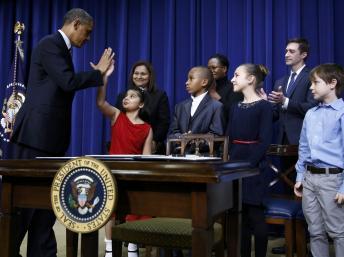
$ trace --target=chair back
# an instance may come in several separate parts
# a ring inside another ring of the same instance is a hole
[[[212,134],[185,134],[183,135],[182,135],[177,138],[169,138],[167,141],[166,150],[166,154],[169,155],[171,154],[171,147],[172,143],[179,145],[180,145],[180,153],[181,155],[185,155],[185,148],[190,144],[194,144],[195,146],[195,154],[197,155],[201,155],[200,150],[200,145],[205,143],[208,145],[209,149],[209,156],[213,157],[214,155],[214,147],[216,143],[220,143],[223,147],[222,152],[222,158],[224,161],[228,161],[228,137],[226,136],[216,136]]]

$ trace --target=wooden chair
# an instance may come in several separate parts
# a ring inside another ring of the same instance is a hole
[[[291,199],[279,198],[269,198],[266,203],[266,210],[265,217],[266,223],[274,225],[283,225],[284,227],[286,251],[286,257],[292,257],[295,249],[294,245],[295,239],[296,241],[295,235],[296,231],[295,230],[295,221],[296,215],[301,209],[302,211],[301,202],[296,200]]]
[[[283,145],[271,144],[269,148],[267,154],[269,156],[276,156],[281,158],[288,157],[296,157],[297,159],[298,153],[298,145]],[[273,186],[275,184],[280,180],[287,184],[290,189],[293,190],[294,186],[294,182],[289,176],[293,174],[295,171],[294,163],[289,167],[287,167],[283,170],[279,169],[270,161],[269,160],[269,165],[272,170],[276,173],[277,177],[277,178],[272,181],[269,186]]]
[[[307,256],[307,247],[306,232],[307,226],[303,212],[302,210],[303,209],[299,210],[295,217],[296,237],[296,252],[298,257],[302,257]]]
[[[165,249],[165,257],[172,256],[172,249],[190,249],[192,244],[192,228],[190,219],[157,217],[148,220],[127,222],[114,226],[112,236],[113,244],[117,246],[113,248],[120,249],[122,242],[129,242],[146,245],[154,246]],[[167,142],[167,147],[166,152],[168,156],[171,152],[171,144],[174,143],[180,144],[181,154],[184,155],[186,146],[190,143],[195,144],[195,154],[200,155],[199,146],[202,143],[207,143],[209,147],[209,155],[214,156],[214,145],[218,142],[223,145],[223,149],[222,160],[228,160],[228,137],[219,137],[209,134],[187,134],[189,135],[184,135],[177,139],[169,139]],[[224,237],[226,233],[225,228],[226,226],[216,221],[213,228],[214,234],[213,233],[215,256],[218,257],[224,257]],[[120,256],[121,251],[113,252],[113,256]]]
[[[297,219],[297,215],[300,215],[300,211],[302,214],[302,207],[301,202],[297,199],[293,199],[282,197],[276,197],[276,196],[268,199],[266,203],[266,211],[265,215],[267,224],[272,224],[283,225],[285,233],[286,256],[291,257],[294,255],[296,236],[298,240],[297,243],[304,242],[300,237],[305,234],[304,231],[300,231],[300,226],[296,227],[295,223]],[[297,157],[298,153],[298,145],[271,145],[266,155],[283,157],[288,156],[292,156]],[[280,180],[284,181],[290,188],[292,191],[294,186],[294,181],[288,177],[295,171],[294,165],[287,167],[284,171],[280,170],[276,167],[269,161],[269,165],[276,173],[278,177],[269,184],[272,186]],[[296,252],[298,257],[306,257],[302,249]],[[300,249],[300,246],[297,245],[296,248]]]
[[[212,134],[185,134],[183,135],[182,135],[178,138],[172,138],[167,140],[166,150],[166,154],[169,155],[171,154],[171,147],[172,143],[181,145],[180,146],[180,155],[184,156],[185,154],[185,150],[188,144],[194,144],[195,146],[195,155],[201,155],[200,150],[200,146],[202,143],[206,143],[209,147],[209,156],[213,157],[214,155],[214,147],[216,143],[222,143],[223,145],[223,150],[222,159],[225,161],[229,160],[228,159],[228,137],[226,136],[216,136]]]

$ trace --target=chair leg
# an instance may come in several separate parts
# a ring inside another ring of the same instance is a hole
[[[157,255],[158,257],[162,256],[167,257],[173,257],[173,253],[171,252],[174,250],[166,248],[158,247],[157,250]]]
[[[215,257],[224,257],[224,242],[222,239],[215,247],[214,249],[215,253]]]
[[[147,246],[145,247],[146,257],[151,257],[152,247],[153,246]]]
[[[307,255],[307,246],[305,228],[305,221],[303,220],[296,220],[295,224],[296,230],[296,247],[297,257],[306,257]]]
[[[164,250],[165,254],[165,257],[173,257],[173,250],[171,249],[165,248]]]
[[[285,234],[286,252],[286,257],[293,257],[293,252],[294,236],[293,220],[291,219],[285,221]]]

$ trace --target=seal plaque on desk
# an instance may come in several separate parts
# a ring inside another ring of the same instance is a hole
[[[89,157],[82,157],[69,160],[59,169],[54,178],[51,189],[51,201],[53,210],[57,218],[67,229],[79,233],[88,233],[99,229],[105,225],[114,210],[117,200],[117,184],[109,169],[99,160]]]

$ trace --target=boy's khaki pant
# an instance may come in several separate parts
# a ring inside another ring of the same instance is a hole
[[[310,244],[313,257],[329,257],[329,247],[327,233],[334,241],[334,245],[336,257],[344,257],[344,204],[339,205],[334,200],[340,186],[342,185],[344,173],[336,174],[311,174],[308,170],[305,174],[304,179],[302,183],[303,187],[302,208],[307,222],[310,235]]]

